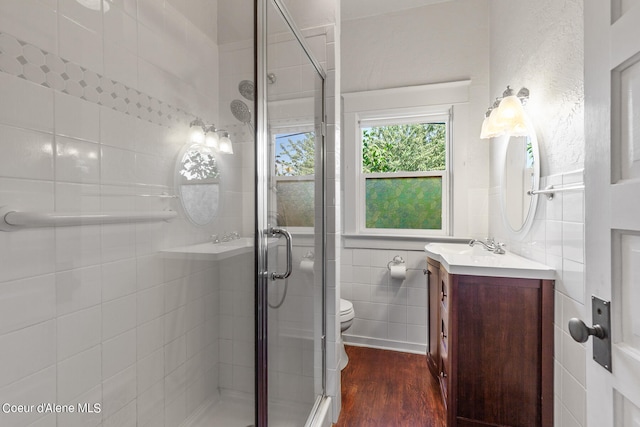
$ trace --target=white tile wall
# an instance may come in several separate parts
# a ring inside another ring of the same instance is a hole
[[[35,415],[31,418],[0,418],[1,425],[52,425],[79,426],[178,425],[220,387],[253,394],[253,272],[251,256],[238,265],[229,263],[219,266],[188,259],[166,259],[160,249],[205,241],[211,233],[242,229],[243,234],[253,233],[253,222],[236,214],[242,207],[253,211],[252,182],[244,178],[252,173],[252,143],[245,127],[229,115],[227,99],[221,99],[218,113],[218,76],[253,78],[253,48],[240,44],[224,52],[233,59],[218,71],[218,47],[164,1],[132,0],[109,1],[110,13],[90,12],[73,0],[11,0],[0,4],[0,179],[0,206],[11,205],[27,210],[90,212],[171,208],[179,211],[180,218],[169,224],[130,224],[0,232],[0,298],[1,316],[0,343],[5,352],[0,365],[0,396],[9,400],[21,397],[55,403],[102,402],[102,414]],[[239,156],[221,160],[221,166],[233,192],[225,195],[221,216],[205,230],[191,226],[173,201],[139,199],[131,195],[173,191],[174,158],[186,139],[188,120],[197,115],[231,130]],[[308,360],[318,349],[304,347],[285,355],[280,365],[283,397],[309,400],[313,392],[313,380],[298,373],[314,371]],[[339,222],[334,220],[329,251],[330,312],[335,313],[339,284]],[[328,351],[333,352],[329,393],[339,398],[339,376],[335,371],[337,324],[332,318]],[[301,85],[301,77],[310,70],[298,70],[290,81],[280,79],[284,91],[312,90]],[[330,116],[329,150],[339,152],[339,119]],[[338,98],[334,62],[329,69],[334,104]],[[319,37],[310,40],[325,64],[324,46]],[[332,208],[336,207],[337,171],[333,172]],[[290,325],[300,313],[295,312],[283,322]],[[292,292],[291,302],[309,296]],[[324,36],[324,31],[315,30],[314,36]],[[328,48],[329,59],[337,56]]]
[[[556,270],[555,287],[555,365],[554,376],[555,408],[556,426],[585,426],[586,384],[586,349],[584,344],[576,343],[569,335],[567,325],[571,317],[585,318],[584,235],[584,191],[557,193],[551,202],[544,197],[540,197],[536,217],[536,224],[530,233],[521,241],[509,241],[503,230],[499,216],[494,222],[493,232],[499,240],[507,242],[507,247],[514,252],[547,264]],[[582,182],[583,170],[545,177],[542,180],[542,187],[551,183],[561,185]],[[498,192],[494,188],[490,196],[497,204]],[[500,216],[500,212],[493,211],[491,215]]]
[[[404,351],[425,353],[427,343],[427,290],[426,279],[422,271],[426,266],[426,257],[422,251],[363,249],[342,249],[341,268],[341,297],[350,301],[354,304],[355,317],[353,326],[343,334],[345,342]],[[406,279],[402,281],[390,278],[387,265],[397,254],[405,260],[407,270]]]
[[[207,228],[192,227],[175,201],[138,198],[134,194],[174,193],[173,178],[176,155],[187,139],[189,121],[196,116],[217,123],[218,66],[218,47],[163,1],[120,0],[111,2],[109,13],[91,11],[74,0],[0,1],[0,205],[28,211],[91,212],[175,209],[180,217],[171,223],[131,224],[32,229],[0,233],[0,401],[16,403],[102,403],[101,414],[0,414],[0,426],[178,426],[201,403],[218,393],[218,328],[219,310],[218,266],[189,259],[170,261],[161,254],[161,249],[204,241],[214,232],[241,230],[242,220],[230,207]],[[253,369],[234,378],[248,392],[253,393]],[[241,181],[241,170],[225,169],[227,179]],[[181,284],[176,296],[174,283]],[[188,58],[204,58],[189,63]]]

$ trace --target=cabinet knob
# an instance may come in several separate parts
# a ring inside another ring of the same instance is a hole
[[[443,290],[441,293],[441,301],[444,301],[447,296],[447,295]]]
[[[447,335],[443,332],[441,332],[441,337],[442,339],[446,339],[447,337]]]
[[[443,371],[442,372],[441,370],[440,375],[442,378],[447,378],[447,374]]]

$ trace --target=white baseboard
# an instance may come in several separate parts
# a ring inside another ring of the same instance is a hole
[[[421,344],[389,340],[367,337],[343,334],[343,342],[347,345],[366,347],[403,352],[417,354],[426,354],[427,348],[427,344]]]
[[[333,423],[331,418],[332,406],[332,400],[330,396],[325,396],[320,398],[320,399],[306,423],[304,427],[331,427]]]

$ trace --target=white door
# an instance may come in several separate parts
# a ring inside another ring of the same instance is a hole
[[[587,343],[587,423],[589,427],[640,427],[640,3],[636,0],[589,0],[584,2],[585,12],[585,110],[586,132],[585,190],[586,216],[586,281],[587,301],[592,294],[611,302],[612,374],[592,360],[592,342]],[[593,319],[589,318],[583,320],[588,323]]]

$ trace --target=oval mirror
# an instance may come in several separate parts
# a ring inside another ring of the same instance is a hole
[[[530,190],[539,190],[540,164],[538,142],[533,128],[529,126],[529,134],[525,136],[511,136],[506,142],[503,155],[503,164],[501,180],[501,192],[500,196],[502,215],[505,226],[514,237],[521,238],[528,232],[533,222],[537,205],[538,196],[529,194]]]
[[[220,174],[218,162],[214,152],[209,148],[200,144],[187,144],[180,152],[176,166],[176,190],[185,212],[192,223],[200,226],[207,225],[215,218],[219,210],[220,188]]]

